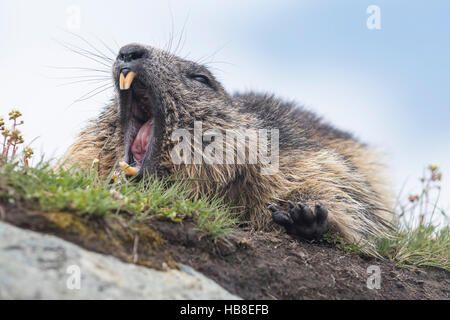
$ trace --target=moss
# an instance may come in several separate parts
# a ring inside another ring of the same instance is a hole
[[[143,223],[137,223],[132,227],[128,227],[124,222],[119,219],[106,218],[102,219],[90,219],[73,213],[65,212],[49,212],[38,214],[44,219],[34,220],[39,226],[33,227],[43,232],[49,232],[94,251],[115,256],[129,263],[133,263],[147,267],[160,270],[165,268],[164,264],[168,267],[174,269],[179,269],[178,263],[174,260],[168,251],[163,248],[164,240],[159,234]],[[139,240],[135,251],[135,241],[137,236]]]
[[[320,242],[329,244],[340,249],[341,250],[347,253],[355,253],[359,255],[363,256],[365,255],[364,253],[358,245],[359,244],[353,243],[349,243],[346,241],[344,239],[339,233],[335,232],[327,232],[323,237],[320,241]]]
[[[72,214],[63,212],[51,212],[44,215],[50,221],[54,223],[59,229],[64,230],[71,233],[76,234],[81,238],[98,236],[87,226],[85,221],[82,221],[82,219]]]
[[[140,240],[146,243],[151,245],[153,248],[157,248],[161,246],[164,242],[160,235],[156,232],[152,230],[147,226],[146,225],[142,225],[142,226],[137,227],[137,235],[139,236]]]

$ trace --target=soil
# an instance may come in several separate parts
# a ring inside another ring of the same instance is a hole
[[[449,300],[450,296],[450,272],[444,270],[419,268],[414,270],[396,267],[394,262],[364,257],[354,253],[348,253],[326,244],[311,243],[292,238],[286,234],[257,232],[243,228],[238,228],[234,234],[215,243],[195,231],[193,222],[185,221],[181,224],[157,220],[146,222],[146,227],[159,236],[143,237],[142,230],[129,237],[120,236],[122,243],[117,243],[115,235],[124,223],[91,222],[82,218],[76,224],[85,223],[105,232],[105,239],[116,244],[106,246],[85,232],[81,234],[75,229],[55,224],[50,218],[51,214],[27,210],[12,205],[0,206],[0,220],[27,229],[55,235],[93,251],[113,255],[125,261],[163,269],[176,266],[179,262],[191,267],[212,279],[230,292],[245,299],[435,299]],[[367,284],[369,266],[379,266],[381,271],[381,280],[380,289],[368,289]],[[144,243],[160,237],[157,245]],[[135,235],[141,235],[140,240]]]

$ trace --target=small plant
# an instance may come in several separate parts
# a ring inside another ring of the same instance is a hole
[[[339,233],[333,232],[329,232],[324,235],[322,241],[331,245],[338,248],[347,253],[361,253],[361,247],[356,243],[350,243],[344,240],[344,239]]]
[[[410,194],[405,202],[398,201],[397,207],[399,220],[399,230],[394,233],[391,238],[382,239],[378,246],[378,253],[382,256],[387,257],[395,261],[398,266],[406,267],[423,266],[428,266],[445,269],[450,271],[450,228],[447,224],[449,218],[444,210],[439,207],[439,203],[441,188],[440,184],[443,177],[442,173],[437,165],[429,165],[424,171],[423,175],[420,179],[421,186],[420,191],[421,192]],[[433,219],[436,213],[440,213],[445,225],[440,227]]]
[[[421,184],[420,192],[411,194],[408,197],[408,201],[404,204],[398,202],[398,206],[400,210],[399,217],[402,223],[406,225],[410,228],[413,228],[417,226],[423,226],[433,219],[437,212],[441,214],[444,219],[448,219],[445,211],[438,206],[440,198],[441,188],[440,184],[443,176],[438,165],[432,164],[425,169],[421,178],[419,179]],[[418,221],[414,218],[417,217]]]
[[[3,117],[0,117],[0,131],[3,138],[2,150],[0,160],[0,164],[14,158],[17,153],[19,145],[24,144],[24,139],[21,132],[18,127],[24,124],[23,120],[18,121],[23,115],[17,110],[12,110],[9,114],[9,119],[12,123],[10,127],[8,128]],[[28,166],[29,160],[34,153],[31,148],[27,147],[23,153],[23,163]]]

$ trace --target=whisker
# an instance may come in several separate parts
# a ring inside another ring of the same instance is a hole
[[[237,66],[236,64],[225,61],[221,61],[217,60],[217,61],[212,60],[212,61],[207,62],[203,63],[207,65],[216,64],[224,64],[232,66]]]
[[[81,79],[103,79],[107,80],[112,78],[108,76],[104,76],[86,75],[78,75],[80,76],[76,76],[58,77],[45,77],[49,79],[62,80]]]
[[[104,84],[99,86],[98,86],[94,89],[81,96],[79,99],[83,98],[88,95],[97,90],[103,88],[107,86],[113,86],[109,84]]]
[[[95,92],[88,96],[84,98],[80,98],[75,101],[74,103],[76,103],[88,100],[108,90],[114,87],[112,86],[108,86],[110,87],[106,87],[97,92]]]
[[[106,44],[103,40],[98,37],[94,35],[95,38],[102,43],[102,45],[114,56],[112,57],[116,57],[117,56],[117,52],[114,52],[111,47]]]
[[[114,87],[113,85],[108,84],[104,84],[99,86],[98,86],[94,89],[88,92],[77,99],[71,104],[67,107],[69,107],[79,102],[84,101],[90,98],[91,98],[91,94],[93,96]]]
[[[190,13],[190,8],[188,14],[189,15],[187,15],[182,28],[179,39],[178,40],[176,48],[174,52],[174,54],[175,56],[178,52],[179,47],[182,40],[183,38],[183,44],[181,50],[183,49],[186,39],[187,38],[182,36],[185,34],[186,25],[188,21]]]
[[[182,59],[184,60],[188,60],[189,55],[190,57],[191,52],[190,51],[184,55]]]
[[[97,53],[88,50],[84,48],[77,46],[77,45],[62,41],[61,42],[65,43],[66,46],[71,47],[72,50],[78,50],[78,51],[86,54],[97,58],[107,62],[112,62],[112,59],[103,55],[95,54]]]
[[[215,55],[216,55],[228,45],[228,43],[226,43],[217,49],[211,54],[203,57],[198,60],[197,59],[197,63],[202,64],[206,63],[206,61],[215,57]]]
[[[67,70],[71,70],[88,71],[105,73],[111,73],[111,71],[107,70],[90,68],[84,67],[71,67],[53,66],[44,66],[47,68],[56,69]]]
[[[174,32],[174,19],[173,12],[171,7],[170,0],[168,3],[169,11],[171,19],[171,30],[169,34],[170,38],[169,39],[169,45],[167,50],[170,54],[172,48]]]
[[[113,40],[116,46],[118,51],[119,51],[120,47],[121,47],[118,42],[114,39]]]
[[[74,81],[57,85],[57,87],[62,87],[71,85],[81,83],[91,82],[95,83],[99,83],[110,82],[110,79],[106,80],[88,79],[90,80],[84,80]]]
[[[67,30],[65,30],[65,31],[74,36],[80,39],[90,47],[104,58],[108,60],[112,61],[114,60],[106,55],[93,45],[86,39],[80,35],[77,34]]]
[[[109,68],[111,66],[102,61],[100,61],[84,53],[74,49],[69,46],[58,40],[54,39],[57,43],[61,45],[70,51],[71,51],[84,57],[91,60],[96,62],[104,66]]]
[[[66,46],[71,47],[72,50],[78,50],[78,51],[91,56],[99,59],[108,63],[112,63],[113,61],[113,59],[106,57],[102,55],[97,54],[93,52],[78,46],[67,42],[61,41],[61,42],[65,43]]]

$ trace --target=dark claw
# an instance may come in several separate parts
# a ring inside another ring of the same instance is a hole
[[[319,203],[315,205],[315,211],[318,222],[323,222],[327,220],[328,216],[328,210],[324,206]]]
[[[308,206],[300,202],[296,204],[292,201],[288,201],[290,209],[288,213],[279,209],[279,208],[271,204],[268,208],[272,211],[272,215],[274,222],[284,227],[288,233],[308,239],[318,239],[325,233],[328,231],[328,220],[327,222],[328,213],[327,209],[321,204],[316,204],[314,213]]]
[[[288,202],[290,207],[290,209],[296,208],[294,207],[296,206],[294,202],[289,200]]]
[[[276,211],[278,212],[274,212],[272,215],[273,220],[278,224],[287,228],[293,225],[294,223],[292,219],[288,215],[281,211]]]
[[[314,213],[312,211],[309,207],[300,202],[298,202],[298,207],[295,208],[290,211],[295,211],[299,213],[300,219],[306,224],[311,224],[315,219]]]
[[[301,212],[299,208],[297,208],[295,204],[291,201],[289,201],[290,208],[289,213],[293,221],[297,222],[297,221],[301,220]]]
[[[272,217],[275,223],[276,223],[287,228],[294,223],[290,216],[286,213],[275,206],[273,205],[271,205],[267,208],[270,209],[272,212]]]

